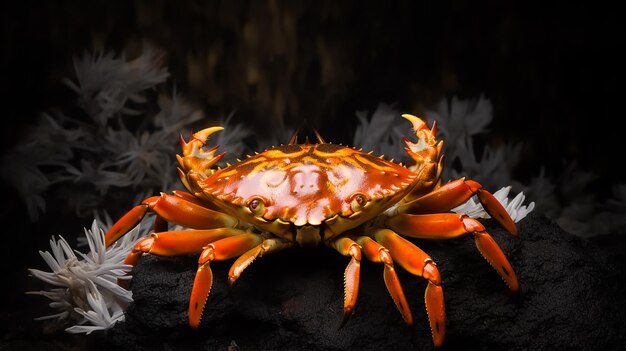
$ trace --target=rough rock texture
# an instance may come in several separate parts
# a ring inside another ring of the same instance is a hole
[[[433,348],[423,301],[425,281],[399,269],[399,275],[414,315],[415,325],[409,328],[404,324],[384,286],[381,266],[367,261],[362,264],[360,295],[354,315],[344,328],[339,329],[343,294],[343,271],[349,259],[325,248],[291,250],[260,259],[249,268],[230,291],[225,281],[231,262],[213,263],[214,284],[200,330],[191,330],[187,325],[187,308],[196,266],[196,257],[146,257],[136,268],[132,286],[135,302],[127,312],[127,320],[110,330],[104,341],[107,348],[163,350],[280,350],[341,350],[348,349],[371,350],[420,350]],[[487,223],[489,230],[511,261],[521,283],[521,294],[513,296],[497,274],[480,255],[469,237],[448,241],[414,241],[434,258],[442,273],[447,314],[447,337],[443,349],[564,350],[616,349],[626,344],[626,326],[620,319],[626,310],[624,296],[626,284],[620,279],[624,265],[624,254],[611,249],[611,245],[600,246],[570,235],[545,218],[531,216],[520,223],[520,238],[513,237],[491,223]]]

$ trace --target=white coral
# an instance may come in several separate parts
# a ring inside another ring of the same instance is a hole
[[[82,57],[74,60],[77,82],[66,79],[65,83],[80,96],[79,105],[101,125],[106,125],[109,119],[119,114],[138,114],[138,112],[128,107],[127,102],[143,103],[147,100],[143,96],[144,91],[164,82],[169,75],[165,68],[160,67],[163,53],[145,45],[142,54],[134,60],[126,61],[125,57],[115,58],[113,53],[91,55],[86,52]]]
[[[71,320],[77,324],[65,330],[69,332],[77,333],[108,329],[117,322],[124,320],[123,312],[132,300],[132,292],[117,285],[118,279],[130,279],[131,266],[123,263],[126,257],[139,237],[139,226],[134,229],[107,249],[104,242],[104,232],[94,219],[90,230],[84,229],[89,248],[86,254],[72,249],[66,240],[61,235],[57,241],[53,236],[50,241],[51,251],[40,251],[40,254],[52,271],[48,272],[37,269],[29,269],[31,275],[54,287],[50,290],[32,291],[28,293],[44,296],[52,301],[48,306],[60,312],[37,319],[48,319]]]
[[[36,125],[30,126],[16,147],[3,157],[1,175],[17,189],[27,205],[30,218],[36,220],[41,212],[46,211],[46,192],[58,191],[70,196],[63,196],[68,206],[75,209],[77,214],[81,216],[103,207],[103,203],[109,199],[124,200],[128,193],[136,193],[136,189],[154,191],[168,191],[179,184],[175,167],[177,163],[175,158],[179,134],[203,117],[202,111],[188,103],[174,91],[172,98],[159,94],[157,102],[159,110],[154,116],[138,110],[153,111],[148,104],[148,90],[154,90],[170,76],[166,68],[160,65],[164,54],[146,45],[140,56],[132,60],[126,60],[124,56],[116,57],[113,53],[101,54],[85,54],[74,61],[76,79],[64,81],[78,96],[78,105],[86,112],[86,116],[69,116],[59,112],[43,114]],[[132,115],[141,113],[141,118]]]
[[[371,151],[378,155],[384,155],[388,158],[392,158],[400,162],[406,162],[410,160],[407,153],[404,151],[403,134],[411,132],[410,125],[402,118],[398,118],[401,114],[394,106],[380,103],[369,118],[367,111],[359,111],[355,114],[359,120],[359,124],[356,128],[353,140],[353,145],[362,149],[368,152]]]
[[[443,139],[450,142],[461,141],[465,141],[467,138],[487,131],[487,127],[491,122],[493,118],[492,112],[493,108],[491,102],[482,95],[478,98],[465,100],[454,97],[451,99],[441,99],[438,105],[438,109],[427,113],[428,118],[432,120],[436,120],[440,128]]]
[[[518,193],[510,202],[508,196],[512,186],[506,186],[497,191],[492,195],[502,204],[514,222],[518,222],[527,216],[535,207],[535,203],[531,201],[528,205],[524,205],[525,197],[523,192]],[[484,209],[480,203],[472,198],[470,198],[467,202],[451,210],[457,213],[464,213],[473,218],[491,218]]]

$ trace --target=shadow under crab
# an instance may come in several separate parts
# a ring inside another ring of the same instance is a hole
[[[132,285],[135,301],[128,310],[126,321],[109,330],[105,343],[106,347],[122,349],[179,350],[213,349],[224,350],[236,344],[243,350],[305,349],[310,350],[377,350],[386,349],[419,350],[432,348],[423,303],[424,282],[413,278],[403,270],[398,271],[417,321],[413,327],[407,327],[397,312],[380,277],[382,267],[365,261],[362,268],[361,293],[353,316],[343,329],[338,329],[343,293],[342,272],[347,258],[319,248],[286,251],[255,263],[230,291],[225,279],[216,279],[201,326],[196,332],[187,326],[186,309],[196,264],[196,256],[168,257],[148,257],[136,267]],[[571,350],[620,349],[626,342],[626,327],[620,314],[626,309],[626,301],[622,298],[626,288],[621,272],[626,268],[626,258],[610,243],[594,243],[566,233],[550,220],[532,214],[518,224],[525,240],[513,238],[489,220],[485,225],[507,253],[521,281],[519,298],[511,298],[502,282],[483,261],[469,238],[440,242],[416,240],[439,264],[442,273],[449,328],[443,350],[476,350],[495,349],[522,350],[567,349]],[[229,267],[228,261],[214,264],[215,276],[225,276]]]

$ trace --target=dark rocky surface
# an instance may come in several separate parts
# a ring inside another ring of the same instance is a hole
[[[347,259],[328,249],[292,249],[259,260],[250,267],[230,291],[225,283],[231,261],[213,264],[215,282],[200,330],[194,331],[187,326],[187,309],[197,258],[193,256],[167,258],[148,256],[136,267],[132,287],[136,301],[128,309],[126,322],[120,323],[106,333],[98,332],[87,335],[70,335],[57,325],[32,319],[51,312],[44,298],[24,295],[24,291],[41,289],[40,284],[28,275],[19,260],[5,266],[2,302],[0,350],[237,350],[426,350],[433,349],[423,301],[425,282],[399,269],[399,276],[414,314],[415,326],[406,327],[385,288],[382,277],[382,266],[366,261],[362,265],[360,294],[354,315],[344,328],[339,329],[343,295],[342,278]],[[509,258],[521,282],[521,294],[512,296],[499,277],[482,258],[469,237],[450,241],[414,241],[435,259],[442,274],[447,314],[447,335],[443,350],[622,350],[626,344],[626,325],[623,318],[626,307],[626,241],[623,236],[613,235],[586,240],[567,234],[547,218],[531,216],[519,223],[521,237],[513,238],[491,222],[486,222],[490,231]]]
[[[354,315],[344,328],[339,329],[343,294],[343,271],[348,260],[329,248],[289,250],[258,260],[244,274],[230,291],[225,281],[231,262],[213,263],[214,285],[199,331],[191,330],[187,325],[187,306],[196,266],[196,257],[146,257],[136,268],[132,288],[135,300],[127,312],[126,322],[119,324],[95,343],[108,349],[182,350],[343,350],[348,349],[371,350],[420,350],[433,348],[423,301],[425,282],[399,269],[399,274],[416,322],[411,328],[404,324],[385,288],[382,277],[382,266],[364,261],[362,266],[360,295]],[[514,238],[488,221],[488,228],[511,261],[521,283],[521,294],[514,296],[478,252],[471,238],[433,242],[414,240],[437,261],[442,274],[447,314],[447,336],[443,349],[498,350],[616,350],[626,346],[626,325],[622,320],[626,305],[623,275],[626,258],[623,239],[607,237],[591,242],[569,235],[548,219],[531,216],[520,223],[521,238]]]

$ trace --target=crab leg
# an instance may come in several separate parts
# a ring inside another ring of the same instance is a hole
[[[486,212],[508,231],[514,235],[518,234],[516,225],[500,202],[489,192],[483,189],[482,185],[475,181],[462,178],[450,182],[423,196],[402,205],[398,209],[399,213],[417,214],[446,212],[464,203],[473,195],[477,195]]]
[[[351,259],[346,268],[344,275],[344,303],[342,319],[339,328],[343,327],[351,315],[355,307],[358,295],[360,275],[361,247],[353,240],[346,237],[342,237],[333,241],[331,244],[338,252],[345,256],[350,256]]]
[[[413,318],[410,309],[399,280],[397,276],[389,250],[384,247],[369,237],[364,236],[357,238],[357,242],[362,248],[362,252],[370,261],[384,264],[384,280],[387,288],[397,308],[407,325],[413,325]]]
[[[211,204],[207,203],[203,203],[202,201],[192,194],[190,192],[178,190],[171,191],[175,196],[183,198],[183,199],[196,204],[196,205],[204,207],[210,207],[212,210]]]
[[[202,229],[233,227],[239,222],[236,219],[226,214],[209,209],[189,200],[186,195],[177,194],[173,195],[163,193],[159,196],[153,196],[142,201],[140,205],[136,206],[117,221],[109,230],[105,235],[106,246],[108,247],[138,224],[149,210],[154,211],[160,219],[156,223],[157,230],[162,230],[164,226],[163,220],[191,228]]]
[[[145,253],[162,256],[169,256],[200,253],[205,246],[215,241],[228,237],[245,234],[246,232],[237,229],[227,228],[220,228],[218,229],[172,231],[153,233],[148,237],[137,242],[131,252],[127,257],[123,264],[136,265],[141,256]]]
[[[432,336],[435,347],[441,346],[445,337],[445,308],[440,275],[435,263],[426,253],[410,242],[392,231],[388,229],[380,229],[373,233],[374,239],[383,246],[388,249],[395,262],[412,274],[428,280],[428,285],[425,292],[425,303],[431,329]]]
[[[252,249],[256,246],[262,243],[263,239],[260,235],[251,233],[243,234],[224,238],[207,245],[203,249],[198,262],[199,266],[195,278],[191,294],[189,309],[189,323],[191,327],[197,328],[201,322],[202,314],[212,286],[213,276],[209,265],[213,261],[220,261],[239,256]]]
[[[422,214],[418,215],[406,214],[399,214],[392,217],[388,218],[386,222],[388,227],[403,235],[417,238],[438,239],[446,239],[459,237],[468,234],[473,234],[475,241],[477,247],[483,256],[499,274],[513,293],[519,291],[519,284],[515,273],[508,260],[493,238],[487,233],[485,227],[478,221],[464,214]]]
[[[232,286],[242,273],[255,259],[264,255],[276,252],[292,246],[292,243],[283,240],[278,238],[271,238],[265,240],[260,244],[245,253],[238,258],[231,267],[229,271],[228,283]]]

